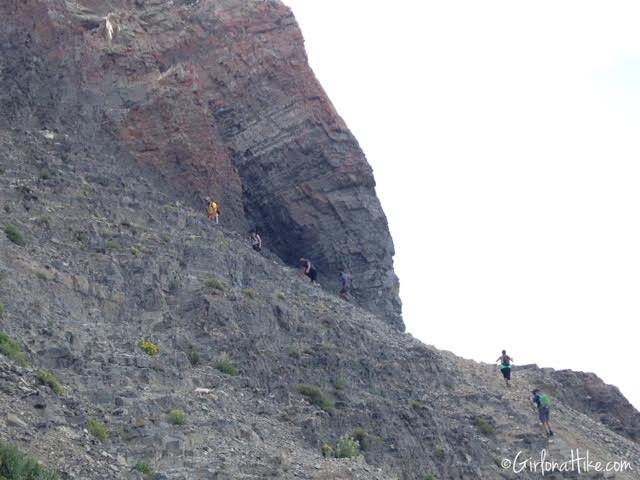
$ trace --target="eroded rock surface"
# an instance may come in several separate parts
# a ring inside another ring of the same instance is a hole
[[[0,440],[9,441],[73,480],[138,479],[134,464],[143,460],[158,474],[157,479],[391,479],[414,480],[434,476],[445,479],[539,479],[541,473],[504,471],[497,463],[518,453],[538,459],[543,448],[558,461],[570,460],[572,448],[588,449],[593,460],[638,460],[637,427],[616,428],[633,414],[615,389],[588,375],[527,367],[514,370],[513,388],[507,390],[496,366],[475,363],[429,347],[356,305],[310,285],[269,251],[257,254],[235,230],[213,225],[198,211],[161,191],[162,178],[149,177],[145,167],[75,142],[71,133],[0,130],[0,200],[2,225],[12,224],[21,232],[26,246],[19,246],[0,233],[0,303],[4,305],[0,331],[14,339],[31,366],[25,367],[0,354]],[[528,403],[530,389],[542,384],[552,396],[552,424],[557,437],[548,444]],[[361,460],[321,457],[323,443],[335,447],[342,435],[357,437],[364,452]],[[315,385],[334,409],[323,410],[299,392],[299,385]],[[61,397],[37,378],[39,368],[51,372],[65,391]],[[606,418],[581,401],[596,391],[605,400]],[[108,431],[103,444],[87,430],[89,417],[100,421]],[[148,356],[137,344],[144,338],[157,346],[158,355]],[[187,417],[183,426],[171,423],[169,412],[181,408]],[[586,478],[633,479],[636,471],[606,477],[595,475]],[[224,353],[237,374],[219,365]]]
[[[302,256],[312,258],[320,269],[321,283],[328,288],[337,289],[336,268],[345,267],[354,273],[356,300],[403,330],[397,278],[393,271],[393,246],[384,213],[375,193],[373,174],[360,147],[332,106],[307,63],[302,35],[289,9],[279,1],[235,0],[168,1],[164,0],[82,0],[78,1],[8,0],[0,4],[0,13],[5,20],[0,28],[1,58],[0,96],[5,124],[73,131],[102,150],[133,159],[164,178],[163,190],[179,193],[194,206],[209,192],[221,203],[224,223],[242,231],[257,226],[270,246],[290,265]]]

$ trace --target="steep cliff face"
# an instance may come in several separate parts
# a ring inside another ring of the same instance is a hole
[[[359,146],[330,103],[308,66],[301,34],[289,9],[279,1],[230,0],[218,1],[114,0],[108,1],[86,0],[77,1],[9,0],[0,6],[0,12],[7,21],[0,28],[4,93],[0,93],[5,124],[54,129],[70,128],[107,151],[131,158],[162,176],[166,190],[179,193],[195,205],[209,192],[222,203],[224,223],[242,231],[256,225],[269,245],[290,265],[301,256],[311,257],[319,266],[322,284],[335,289],[337,268],[344,267],[354,272],[357,302],[383,315],[395,327],[403,329],[397,281],[392,265],[393,246],[384,214],[376,196],[372,172]]]
[[[637,414],[617,393],[594,376],[527,367],[515,370],[512,388],[507,389],[495,366],[475,363],[425,345],[354,304],[312,286],[277,259],[253,251],[245,238],[228,228],[211,225],[198,210],[168,200],[160,178],[149,175],[147,168],[75,140],[72,132],[13,131],[0,128],[0,225],[13,224],[25,239],[21,247],[0,231],[0,333],[11,337],[30,365],[25,367],[0,348],[0,441],[10,442],[74,480],[140,479],[132,467],[143,461],[156,473],[155,480],[225,479],[412,480],[437,477],[451,480],[540,479],[540,472],[515,473],[499,466],[503,460],[512,460],[517,453],[537,459],[544,448],[555,461],[567,461],[576,447],[596,461],[628,460],[635,463],[640,456],[637,427],[628,420]],[[547,441],[527,400],[532,386],[543,386],[552,396],[553,443]],[[322,458],[322,444],[336,445],[345,434],[358,440],[365,459]],[[87,432],[88,418],[96,418],[107,430],[104,444]],[[64,392],[59,396],[38,377],[38,370],[48,370],[60,383]],[[638,479],[636,470],[608,476],[594,475],[586,478]],[[148,356],[137,344],[144,338],[158,347],[156,356]],[[173,424],[169,412],[181,408],[187,417],[183,425]],[[607,412],[606,418],[584,401],[591,395]],[[317,388],[316,395],[302,395],[301,384]],[[568,478],[566,474],[547,474],[546,478]],[[616,427],[628,421],[623,432]]]
[[[515,371],[513,388],[506,389],[494,366],[478,364],[426,346],[401,331],[391,243],[368,167],[356,143],[333,110],[306,64],[301,36],[288,10],[280,2],[228,0],[119,1],[5,0],[0,5],[0,226],[13,234],[0,232],[0,428],[0,440],[13,443],[63,473],[65,479],[87,480],[140,479],[132,467],[144,460],[156,473],[155,480],[219,479],[455,479],[540,478],[540,472],[510,473],[498,464],[520,452],[536,459],[544,448],[556,461],[566,461],[577,446],[602,461],[640,459],[638,414],[617,391],[589,374],[526,367]],[[335,265],[346,264],[356,275],[359,299],[369,311],[310,285],[289,267],[301,253],[316,258],[326,279]],[[542,386],[552,394],[555,441],[549,444],[527,402],[531,386]],[[335,447],[343,435],[357,439],[365,460],[322,458],[323,443]],[[214,226],[203,217],[200,196],[213,192],[223,205],[223,225]],[[268,246],[277,250],[284,262],[268,251],[258,255],[247,243],[243,230],[255,223],[262,228]],[[104,444],[85,430],[90,417],[105,424]],[[38,370],[48,370],[60,383],[64,395],[57,395]],[[158,354],[150,357],[138,345],[143,338],[158,346]],[[168,413],[176,408],[185,411],[185,423],[177,426]],[[614,478],[637,478],[628,470]]]

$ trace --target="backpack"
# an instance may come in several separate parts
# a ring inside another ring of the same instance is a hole
[[[540,395],[539,393],[540,405],[542,407],[549,407],[550,403],[550,398],[547,394],[543,393],[541,393]]]
[[[510,368],[511,366],[510,357],[507,355],[503,355],[501,359],[501,368]]]

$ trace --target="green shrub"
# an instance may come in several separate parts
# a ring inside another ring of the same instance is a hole
[[[104,424],[98,420],[90,417],[87,421],[87,426],[89,433],[101,442],[105,443],[107,439],[107,430]]]
[[[214,277],[210,277],[205,283],[206,287],[224,292],[225,290],[225,286],[223,282],[222,282],[218,279]]]
[[[290,357],[298,359],[301,355],[301,351],[298,345],[293,343],[288,346],[287,351],[287,352]]]
[[[375,435],[369,433],[361,427],[357,427],[352,434],[351,437],[358,442],[359,446],[362,451],[366,451],[371,448],[375,444],[381,443],[381,438]]]
[[[53,172],[47,168],[43,169],[42,169],[39,174],[39,178],[42,180],[48,180],[52,178],[53,174]]]
[[[323,410],[330,414],[335,414],[335,407],[334,402],[321,391],[317,386],[311,385],[302,384],[297,386],[297,391],[308,399],[309,402],[317,406]]]
[[[60,480],[60,476],[56,473],[41,466],[38,462],[24,454],[14,446],[0,442],[0,479],[5,480]]]
[[[111,250],[115,250],[119,248],[119,244],[116,241],[112,240],[108,240],[105,244],[106,249]]]
[[[299,358],[304,354],[311,354],[312,352],[311,348],[305,344],[291,343],[287,348],[287,352],[290,357],[295,358]]]
[[[357,457],[361,455],[360,446],[358,441],[347,435],[343,435],[339,440],[336,446],[335,454],[336,458],[350,458]]]
[[[75,231],[73,234],[74,239],[78,242],[82,244],[84,244],[88,242],[87,236],[84,232],[80,231]]]
[[[192,366],[196,366],[201,363],[201,358],[199,352],[192,348],[187,354],[189,360]]]
[[[237,374],[237,370],[232,364],[230,358],[226,352],[222,352],[217,358],[215,364],[215,368],[224,373],[233,376]]]
[[[492,459],[494,463],[498,468],[503,469],[505,468],[505,465],[503,463],[503,462],[500,457],[497,456],[492,454]]]
[[[36,278],[37,278],[40,280],[47,281],[48,279],[47,275],[44,272],[40,271],[36,271],[35,274]]]
[[[335,390],[340,391],[341,391],[345,390],[346,386],[346,383],[344,379],[342,378],[337,378],[334,382],[334,386]]]
[[[428,473],[430,474],[426,474],[423,476],[423,480],[437,480],[437,478],[434,474]]]
[[[283,300],[284,300],[286,296],[284,292],[280,291],[278,293],[277,291],[275,295],[278,299]]]
[[[145,339],[141,339],[138,343],[138,347],[150,356],[154,356],[158,353],[158,349],[157,345]]]
[[[52,389],[55,394],[59,395],[63,395],[64,391],[62,386],[53,374],[47,371],[43,370],[38,370],[35,374],[36,378],[37,378],[46,385],[47,385]]]
[[[254,290],[250,288],[246,288],[242,290],[243,295],[247,297],[248,298],[254,299],[256,295]]]
[[[495,427],[489,423],[484,419],[480,417],[475,417],[474,421],[476,426],[483,435],[487,436],[491,436],[495,434]]]
[[[11,224],[7,224],[4,229],[4,231],[8,239],[15,244],[22,247],[26,246],[26,241],[20,231],[16,226]]]
[[[433,452],[433,456],[437,459],[440,460],[444,458],[445,454],[445,450],[441,447],[436,447]]]
[[[139,461],[133,466],[132,470],[136,471],[142,474],[145,479],[152,476],[153,472],[149,465],[145,462],[143,461]]]
[[[326,458],[332,457],[333,455],[333,448],[328,443],[324,443],[321,450],[322,452],[322,456]]]
[[[187,417],[185,412],[181,409],[174,409],[170,411],[168,415],[168,419],[169,423],[176,425],[184,425],[186,422]]]
[[[130,427],[125,426],[121,426],[118,430],[118,433],[120,437],[124,442],[128,442],[132,440],[133,439],[133,435],[131,430]]]
[[[0,319],[3,318],[5,312],[5,308],[4,304],[0,303]]]
[[[12,360],[22,367],[27,367],[28,363],[26,359],[20,350],[20,348],[15,340],[5,334],[0,332],[0,354],[1,354]]]

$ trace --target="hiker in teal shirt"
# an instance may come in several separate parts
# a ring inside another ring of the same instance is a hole
[[[511,365],[513,361],[513,358],[507,355],[505,350],[503,350],[501,356],[495,361],[500,362],[500,366],[501,372],[505,380],[507,387],[510,387],[511,373]]]

